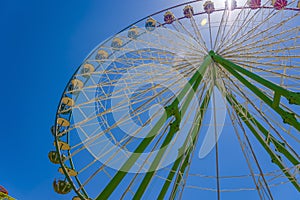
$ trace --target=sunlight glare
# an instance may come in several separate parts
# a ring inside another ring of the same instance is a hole
[[[208,20],[206,19],[208,18],[204,18],[201,22],[201,26],[205,26],[206,25]]]

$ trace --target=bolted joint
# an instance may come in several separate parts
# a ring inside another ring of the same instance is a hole
[[[275,156],[270,157],[272,158],[271,161],[271,162],[276,164],[279,165],[280,165],[280,161],[282,161],[282,160],[281,156],[276,154],[276,158]]]
[[[177,109],[176,107],[172,106],[172,104],[170,105],[165,107],[165,110],[167,114],[167,118],[168,118],[174,115]]]
[[[214,51],[212,50],[209,51],[209,57],[210,55],[213,59],[213,55],[214,57],[216,55]]]
[[[185,146],[180,146],[182,147],[178,148],[178,154],[180,155],[184,155],[182,154],[186,155],[187,154],[183,154],[188,150]]]
[[[283,116],[282,114],[283,122],[287,124],[292,125],[296,123],[298,123],[294,113],[286,112],[284,112]]]
[[[289,100],[289,104],[293,104],[300,105],[300,92],[291,92],[291,94],[286,98]]]
[[[274,143],[276,148],[275,151],[282,152],[280,153],[284,152],[285,148],[285,143],[276,141],[277,142],[272,142]]]
[[[167,118],[168,118],[174,115],[176,118],[176,114],[177,116],[179,112],[178,109],[178,105],[179,103],[177,99],[173,102],[173,103],[168,106],[165,107],[165,110],[167,114]]]
[[[175,133],[178,131],[179,131],[180,121],[181,120],[175,120],[174,122],[170,124],[170,132]]]
[[[284,146],[286,146],[284,142],[278,142],[278,140],[275,144],[276,148],[286,147]]]

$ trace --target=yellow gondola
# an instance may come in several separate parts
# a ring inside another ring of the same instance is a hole
[[[54,151],[50,151],[48,154],[48,157],[51,162],[55,164],[59,164],[60,163],[59,159],[59,155],[58,152]]]
[[[57,192],[59,194],[66,194],[70,192],[72,188],[71,184],[69,182],[61,180],[58,180],[57,183],[55,179],[53,183],[54,191]]]
[[[71,98],[67,97],[63,97],[62,100],[62,104],[66,105],[70,107],[73,107],[75,105],[75,101]]]
[[[70,122],[67,120],[63,118],[58,118],[57,120],[57,124],[60,126],[66,127],[70,126]]]
[[[71,83],[69,87],[69,91],[73,94],[78,94],[83,87],[83,82],[81,80],[77,79],[73,79],[71,82]]]
[[[137,28],[138,27],[133,26],[135,27],[131,27],[128,32],[128,37],[132,39],[136,39],[138,36],[139,32]]]
[[[109,55],[107,52],[108,51],[103,50],[99,50],[97,53],[96,57],[95,57],[98,62],[102,62],[103,59],[107,59]]]
[[[118,49],[119,48],[123,45],[123,41],[119,38],[114,38],[111,44],[111,47],[115,48],[113,49]]]
[[[145,28],[149,31],[153,31],[155,29],[156,25],[156,20],[154,20],[154,19],[150,17],[151,18],[148,18],[145,24]]]
[[[5,194],[1,192],[0,193],[0,200],[15,200],[15,199],[6,194]]]
[[[67,143],[62,141],[58,141],[58,145],[60,150],[70,150],[70,145]],[[54,146],[56,146],[56,144],[54,141]]]
[[[74,170],[67,167],[65,167],[66,170],[70,177],[71,176],[77,176],[78,174],[79,173]],[[62,168],[59,168],[58,171],[62,174],[64,174],[64,172]]]
[[[81,72],[82,76],[86,78],[90,77],[91,73],[93,73],[95,70],[94,66],[91,64],[84,64],[81,70]]]

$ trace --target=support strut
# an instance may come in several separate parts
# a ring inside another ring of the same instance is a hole
[[[230,61],[223,58],[219,55],[216,54],[212,51],[210,51],[209,54],[216,63],[218,63],[226,69],[230,73],[234,76],[249,89],[259,98],[263,101],[282,117],[284,123],[288,124],[300,131],[300,123],[297,121],[295,113],[286,111],[280,107],[280,97],[283,96],[288,99],[290,104],[300,105],[300,93],[293,92],[288,90],[269,81],[249,71],[235,64]],[[245,78],[240,74],[243,74],[255,81],[270,89],[274,91],[274,96],[273,100],[271,99],[262,91],[256,86],[251,83]]]

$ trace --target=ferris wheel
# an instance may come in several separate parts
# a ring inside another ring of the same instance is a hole
[[[49,152],[48,156],[51,162],[59,166],[60,179],[53,183],[55,191],[65,195],[73,190],[76,194],[73,199],[183,199],[202,195],[208,199],[234,198],[241,193],[254,195],[254,199],[277,199],[275,189],[288,188],[292,191],[300,192],[300,134],[300,1],[292,0],[274,0],[270,1],[258,0],[241,1],[229,0],[225,2],[194,0],[159,11],[136,22],[105,41],[95,48],[75,72],[66,86],[57,109],[55,124],[51,129],[54,139],[55,150]]]

